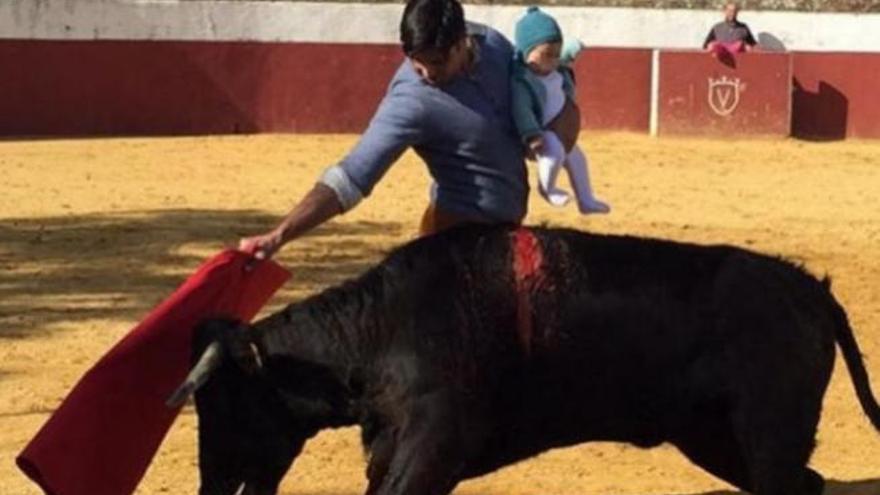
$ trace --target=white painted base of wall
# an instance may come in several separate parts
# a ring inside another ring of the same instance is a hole
[[[399,17],[403,7],[399,4],[359,4],[280,1],[252,1],[102,0],[1,0],[0,5],[0,38],[17,39],[90,40],[98,39],[295,42],[397,43]],[[696,10],[569,7],[546,7],[547,11],[556,17],[566,33],[596,47],[699,48],[710,26],[721,19],[721,12]],[[769,48],[812,51],[844,51],[863,52],[880,50],[880,14],[847,14],[744,11],[740,17]],[[523,7],[466,5],[467,19],[488,24],[510,36]]]

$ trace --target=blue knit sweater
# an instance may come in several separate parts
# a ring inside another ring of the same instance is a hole
[[[409,61],[405,60],[394,77],[368,128],[352,151],[339,163],[326,171],[321,182],[333,189],[345,209],[349,209],[371,192],[374,186],[403,152],[410,147],[424,160],[435,183],[434,201],[442,210],[479,220],[494,222],[518,222],[525,216],[528,191],[524,154],[511,114],[510,76],[513,47],[502,34],[486,26],[469,24],[469,33],[477,43],[478,55],[472,71],[440,87],[432,86],[422,81]]]

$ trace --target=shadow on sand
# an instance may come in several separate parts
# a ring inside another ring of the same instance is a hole
[[[0,339],[26,338],[44,330],[53,323],[82,321],[90,319],[139,318],[166,297],[211,254],[237,242],[239,237],[265,231],[278,221],[278,217],[248,210],[192,210],[186,209],[12,219],[0,219]],[[332,222],[285,249],[278,260],[293,271],[296,290],[312,292],[356,275],[379,260],[389,245],[386,238],[401,232],[400,224],[372,222]]]

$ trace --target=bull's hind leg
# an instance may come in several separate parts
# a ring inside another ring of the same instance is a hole
[[[807,467],[803,475],[803,483],[804,488],[802,493],[809,495],[820,495],[824,492],[825,484],[825,480],[822,475],[811,468]]]
[[[784,465],[778,461],[789,456],[786,455],[771,455],[776,461],[766,465],[769,469],[762,469],[759,464],[766,461],[751,462],[734,432],[733,426],[729,420],[712,420],[696,424],[686,432],[677,435],[672,441],[690,460],[708,472],[744,491],[761,495],[769,494],[802,495],[821,495],[824,488],[824,480],[822,476],[811,469],[803,467],[798,461]],[[804,459],[803,453],[795,458]]]
[[[821,475],[806,466],[799,466],[794,463],[775,460],[756,461],[761,465],[756,464],[753,470],[755,481],[755,488],[751,493],[758,495],[822,495],[825,482]]]
[[[757,455],[751,469],[752,475],[755,481],[755,487],[752,493],[756,495],[822,495],[824,488],[825,482],[823,477],[815,471],[803,465],[803,463],[784,455]]]
[[[687,457],[695,464],[711,474],[723,480],[744,491],[752,491],[752,486],[747,462],[742,450],[733,432],[733,427],[728,418],[713,418],[689,426],[688,430],[675,435],[671,442]]]
[[[823,396],[832,371],[834,354],[833,329],[824,327],[822,302],[811,296],[812,289],[804,284],[819,285],[790,266],[760,257],[738,256],[730,259],[720,274],[716,284],[720,311],[716,316],[718,336],[723,336],[724,344],[718,356],[718,377],[714,378],[726,392],[734,435],[743,450],[754,495],[821,495],[822,477],[807,467],[813,448]]]
[[[754,401],[734,415],[735,434],[744,448],[755,495],[821,495],[825,482],[819,474],[806,467],[814,446],[815,433],[818,421],[818,409],[810,407],[810,401],[805,399],[809,394],[801,389],[802,394],[790,390],[776,395],[775,400]]]

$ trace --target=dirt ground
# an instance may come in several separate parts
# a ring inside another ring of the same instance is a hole
[[[241,236],[269,228],[312,184],[319,171],[342,156],[356,136],[269,136],[247,137],[15,141],[0,143],[0,495],[30,495],[40,493],[14,466],[13,459],[87,368],[204,259]],[[590,153],[596,190],[614,209],[609,216],[580,217],[573,208],[553,209],[532,196],[528,222],[570,226],[598,232],[635,234],[706,243],[730,243],[803,261],[813,272],[833,275],[835,292],[848,309],[876,388],[880,389],[880,217],[880,142],[809,143],[796,141],[718,141],[651,138],[624,134],[583,135],[581,144]],[[555,451],[460,486],[457,495],[586,495],[733,494],[729,487],[696,469],[671,447],[643,450],[619,444],[593,444]],[[412,238],[428,192],[427,175],[415,155],[408,154],[392,169],[364,205],[288,248],[277,258],[295,274],[267,311],[361,272],[392,247]],[[834,495],[880,495],[880,438],[859,409],[840,359],[826,399],[813,465],[833,481],[826,493]],[[312,441],[283,484],[284,495],[356,495],[364,489],[363,458],[355,429],[325,432]],[[195,493],[197,478],[194,414],[186,408],[165,441],[137,494]]]

